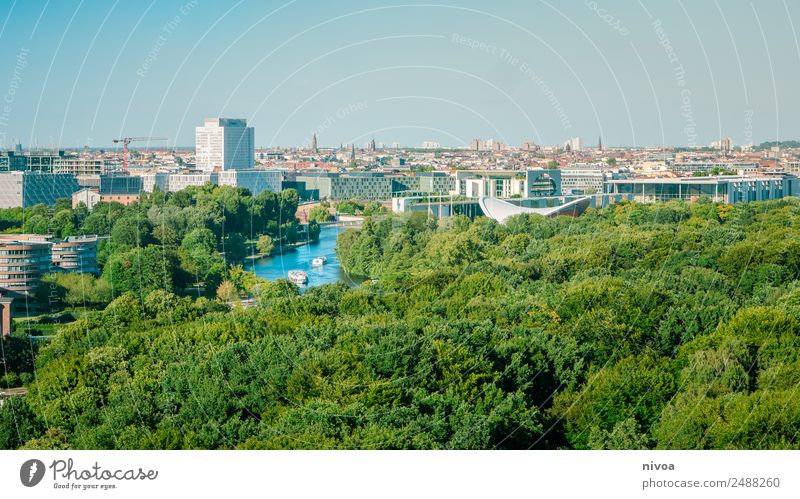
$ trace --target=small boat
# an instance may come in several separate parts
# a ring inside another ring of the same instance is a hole
[[[312,266],[321,266],[327,263],[327,258],[324,256],[320,256],[315,258],[312,260]]]
[[[307,273],[301,270],[290,270],[287,275],[289,280],[294,283],[300,285],[306,284],[308,281],[308,277]]]

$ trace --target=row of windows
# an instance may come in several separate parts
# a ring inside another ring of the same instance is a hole
[[[32,257],[40,255],[49,255],[49,248],[42,250],[0,250],[0,256],[28,255]]]
[[[28,282],[36,279],[36,276],[25,274],[4,274],[0,273],[0,280],[6,280],[23,281]]]
[[[51,260],[46,257],[42,257],[40,258],[0,258],[0,264],[15,263],[36,263],[47,262]]]

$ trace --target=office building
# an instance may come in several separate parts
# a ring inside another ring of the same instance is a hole
[[[216,172],[189,172],[167,173],[145,173],[139,176],[141,180],[141,190],[152,193],[155,187],[164,192],[177,192],[192,186],[202,186],[208,183],[215,185],[226,185],[248,189],[253,196],[257,195],[266,190],[277,192],[281,190],[286,170],[276,169],[253,169],[249,170],[236,170]]]
[[[462,170],[455,173],[454,189],[450,194],[467,197],[526,198],[548,196],[556,196],[561,194],[561,170],[529,169],[531,170]]]
[[[42,203],[51,207],[57,200],[62,198],[71,199],[73,193],[81,188],[75,176],[67,174],[57,174],[26,172],[14,172],[0,173],[0,208],[27,207]]]
[[[247,126],[247,121],[243,119],[209,118],[204,120],[204,125],[196,128],[195,152],[196,156],[196,169],[206,172],[212,172],[252,168],[254,164],[255,153],[254,146],[254,129]]]
[[[454,181],[452,177],[443,172],[422,173],[415,175],[386,174],[379,172],[363,172],[337,173],[305,171],[287,175],[283,183],[283,188],[295,188],[302,199],[325,200],[359,199],[364,200],[384,200],[389,199],[400,194],[407,195],[411,193],[426,193],[445,194],[454,188]]]
[[[606,194],[631,194],[635,201],[644,202],[667,201],[672,200],[695,201],[703,197],[709,198],[713,201],[732,204],[741,202],[769,200],[798,195],[798,178],[791,175],[778,175],[757,177],[743,176],[685,177],[669,178],[647,178],[606,180]]]
[[[58,158],[53,163],[53,173],[64,173],[78,176],[93,175],[99,175],[107,173],[113,170],[113,166],[106,164],[104,160],[98,159],[72,158]]]
[[[758,164],[753,162],[718,162],[712,161],[708,162],[696,161],[690,162],[674,162],[668,165],[670,171],[681,174],[693,174],[699,172],[706,172],[714,170],[728,170],[736,172],[754,172],[758,170]]]
[[[606,173],[599,168],[570,168],[561,170],[561,189],[563,194],[568,195],[572,195],[595,194],[604,192],[604,182],[606,178]]]
[[[218,186],[226,185],[248,189],[254,197],[264,191],[280,192],[282,183],[286,170],[273,169],[267,170],[254,169],[252,170],[237,170],[220,172],[218,176]]]
[[[64,151],[55,150],[39,149],[24,151],[18,148],[16,151],[6,151],[0,152],[0,172],[21,171],[48,173],[54,172],[54,165],[64,157]]]

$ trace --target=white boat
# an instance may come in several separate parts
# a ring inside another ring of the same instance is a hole
[[[312,260],[312,266],[321,266],[327,263],[327,258],[324,256],[320,256],[315,258]]]
[[[294,283],[300,285],[308,283],[308,277],[307,273],[301,270],[290,270],[287,275],[289,280]]]

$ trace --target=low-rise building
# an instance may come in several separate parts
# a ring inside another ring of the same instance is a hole
[[[713,201],[733,204],[741,202],[769,200],[798,195],[797,188],[797,177],[786,175],[774,176],[724,176],[702,177],[644,178],[632,178],[606,181],[606,194],[631,194],[635,201],[644,202],[667,201],[676,199],[686,201],[695,201],[705,196]]]
[[[283,188],[293,188],[297,189],[302,199],[327,200],[355,199],[370,200],[387,200],[400,194],[407,195],[411,193],[426,193],[445,194],[454,188],[455,183],[452,177],[443,172],[420,173],[416,175],[386,174],[381,172],[364,172],[334,173],[323,171],[307,171],[289,175],[283,184]]]

